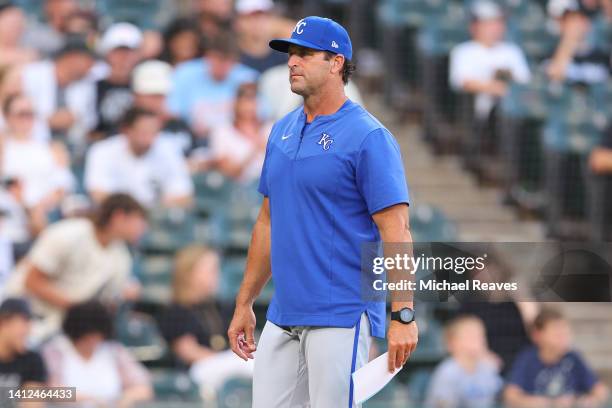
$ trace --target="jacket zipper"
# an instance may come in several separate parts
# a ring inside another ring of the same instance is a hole
[[[306,119],[305,121],[301,131],[299,143],[296,152],[294,159],[295,160],[297,159],[299,152],[300,151],[304,135],[304,133],[306,126]]]

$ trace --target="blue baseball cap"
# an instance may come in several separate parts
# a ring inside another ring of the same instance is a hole
[[[290,45],[296,45],[322,51],[328,51],[337,54],[342,54],[348,60],[352,60],[352,44],[348,33],[345,28],[333,20],[316,16],[309,16],[299,21],[294,28],[291,37],[286,39],[275,39],[269,42],[269,46],[273,49],[282,52],[287,53]]]

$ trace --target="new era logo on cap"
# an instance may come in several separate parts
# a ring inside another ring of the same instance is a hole
[[[346,59],[352,59],[352,45],[347,30],[332,19],[314,16],[310,16],[298,21],[291,34],[291,38],[281,39],[275,39],[269,42],[271,48],[281,52],[287,52],[290,45],[296,45],[317,50],[326,51],[344,55]]]

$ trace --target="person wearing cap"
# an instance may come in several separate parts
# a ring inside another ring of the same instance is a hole
[[[31,324],[31,312],[29,306],[22,298],[7,298],[0,305],[0,389],[0,398],[5,399],[2,395],[9,388],[14,388],[42,385],[47,381],[47,371],[42,358],[38,353],[27,349],[27,342]]]
[[[274,4],[272,0],[238,0],[235,5],[236,15],[234,22],[234,27],[237,37],[240,50],[240,62],[245,65],[254,69],[261,73],[272,67],[280,65],[286,65],[286,55],[270,48],[268,44],[271,39],[290,33],[295,22],[278,16],[273,12]]]
[[[558,25],[560,37],[558,45],[550,59],[546,64],[546,71],[550,79],[557,81],[565,81],[571,83],[603,83],[610,77],[610,50],[606,47],[598,46],[594,26],[592,21],[599,10],[597,2],[582,0],[549,0],[547,7],[548,13]]]
[[[472,40],[460,44],[452,49],[450,57],[449,80],[451,87],[458,91],[476,95],[475,105],[476,117],[483,120],[487,118],[497,99],[505,94],[510,80],[526,84],[530,79],[530,73],[526,58],[522,50],[516,45],[503,40],[506,28],[503,12],[497,4],[487,0],[478,0],[470,9],[471,21],[470,29]]]
[[[95,125],[94,84],[87,76],[95,61],[95,55],[80,39],[74,39],[66,44],[61,50],[56,53],[53,59],[38,61],[25,66],[22,75],[22,84],[23,90],[33,101],[37,119],[37,126],[47,139],[51,136],[78,146],[84,144],[86,133]]]
[[[241,84],[247,82],[254,82],[257,78],[258,73],[238,62],[239,52],[233,32],[223,32],[206,41],[204,57],[189,61],[181,64],[175,69],[172,80],[172,88],[167,100],[168,109],[174,116],[179,117],[186,121],[199,139],[206,139],[213,128],[227,124],[231,121],[232,107],[236,91]]]
[[[142,34],[139,28],[130,23],[121,22],[111,25],[103,35],[99,44],[99,51],[104,57],[109,67],[108,75],[104,78],[97,81],[95,85],[96,96],[95,101],[97,124],[90,136],[90,140],[95,140],[114,135],[117,131],[117,125],[124,113],[132,106],[133,100],[130,83],[132,71],[138,62],[140,57],[139,48],[142,42]]]
[[[351,374],[367,362],[371,337],[385,338],[386,304],[382,301],[366,301],[371,298],[362,291],[362,280],[372,277],[361,269],[361,248],[364,243],[395,242],[408,247],[411,239],[408,223],[408,190],[399,146],[389,131],[365,109],[345,96],[344,87],[353,70],[351,41],[347,32],[341,25],[331,19],[311,16],[297,22],[290,38],[270,41],[270,47],[288,53],[289,83],[292,91],[302,96],[305,103],[275,123],[269,137],[258,190],[265,197],[254,229],[243,281],[236,299],[236,308],[228,334],[232,350],[244,360],[252,359],[256,350],[253,389],[253,408],[310,406],[320,408],[354,407]],[[389,350],[388,369],[393,372],[405,363],[416,346],[418,333],[409,293],[404,293],[406,302],[392,296],[391,310],[392,319],[387,334]],[[275,292],[267,312],[267,320],[257,347],[254,341],[255,316],[251,306],[270,277],[274,280]]]
[[[180,118],[175,117],[168,112],[166,105],[166,98],[172,88],[172,67],[169,63],[158,60],[148,60],[140,64],[134,69],[132,77],[132,91],[134,95],[134,106],[153,112],[161,122],[162,126],[159,137],[162,140],[168,141],[171,144],[183,155],[188,156],[196,146],[197,141],[186,122]]]

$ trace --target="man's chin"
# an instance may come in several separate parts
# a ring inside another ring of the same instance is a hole
[[[304,95],[304,88],[299,86],[297,86],[293,84],[291,84],[291,91],[296,94],[302,96]]]

